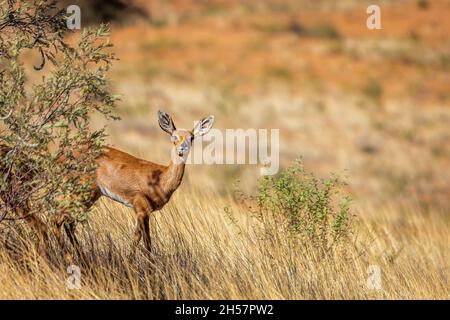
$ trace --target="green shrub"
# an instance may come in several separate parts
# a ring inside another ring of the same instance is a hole
[[[350,199],[346,196],[341,196],[342,187],[346,184],[336,176],[322,180],[317,178],[311,173],[306,172],[302,163],[299,159],[291,166],[276,176],[266,176],[259,181],[257,196],[251,197],[252,204],[249,208],[256,218],[261,222],[266,234],[272,236],[276,233],[292,237],[299,240],[301,244],[307,244],[327,251],[347,238],[351,231],[352,217],[350,210]]]
[[[311,37],[320,38],[333,39],[337,39],[341,38],[341,36],[339,32],[333,25],[327,24],[321,24],[319,25],[312,26],[308,28],[307,28],[305,32],[307,36]]]
[[[287,31],[286,27],[284,25],[276,23],[265,23],[263,24],[255,24],[254,27],[256,30],[260,32],[273,34],[285,32]]]
[[[270,66],[266,68],[265,73],[267,77],[288,82],[292,81],[294,76],[291,70],[283,66]]]
[[[420,9],[424,9],[424,10],[429,8],[429,4],[430,5],[428,0],[419,0],[417,1],[417,5]]]
[[[11,0],[0,2],[0,81],[0,222],[19,220],[30,215],[48,217],[64,210],[80,220],[86,217],[85,203],[92,195],[91,181],[96,168],[95,161],[101,153],[106,134],[104,128],[90,130],[91,115],[97,114],[109,119],[115,119],[114,113],[117,97],[110,94],[107,74],[114,59],[109,41],[109,29],[105,24],[95,29],[89,28],[78,34],[76,43],[70,44],[64,36],[71,32],[66,26],[64,12],[60,11],[51,0],[24,2]],[[23,55],[30,50],[40,53],[41,62],[33,68],[23,60]],[[38,80],[30,81],[27,74],[32,74]],[[44,73],[39,77],[39,71]]]
[[[362,91],[363,95],[372,100],[378,101],[382,98],[383,94],[383,89],[380,83],[376,80],[371,79],[373,80],[368,81],[362,89]]]

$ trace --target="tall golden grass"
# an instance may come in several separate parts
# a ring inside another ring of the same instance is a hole
[[[155,213],[152,222],[152,254],[140,251],[134,259],[129,256],[134,224],[132,211],[109,200],[103,200],[93,208],[90,221],[78,228],[87,262],[82,264],[74,254],[72,263],[57,250],[51,250],[45,259],[36,254],[33,242],[20,237],[18,232],[10,230],[8,238],[9,247],[0,247],[0,299],[307,299],[449,299],[449,263],[450,223],[444,212],[422,212],[413,206],[375,208],[365,207],[357,209],[358,216],[354,231],[348,242],[328,255],[324,255],[306,245],[299,247],[295,246],[286,234],[279,233],[269,237],[262,237],[255,227],[258,222],[251,217],[247,210],[228,197],[212,194],[184,185],[162,211]],[[68,273],[67,268],[70,264],[79,265],[81,272],[81,288],[70,290],[67,286]],[[381,273],[381,289],[372,289],[367,284],[370,265],[379,266]],[[229,207],[236,219],[231,222],[223,207]]]

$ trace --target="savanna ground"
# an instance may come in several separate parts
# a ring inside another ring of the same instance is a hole
[[[112,40],[119,58],[112,73],[113,90],[123,96],[118,110],[123,120],[109,124],[109,144],[151,161],[167,164],[171,147],[168,136],[158,128],[156,113],[159,108],[171,113],[178,127],[189,127],[202,116],[215,114],[215,128],[280,128],[280,157],[282,169],[301,156],[307,170],[323,178],[333,172],[346,176],[348,184],[344,191],[354,198],[351,211],[356,217],[349,241],[325,256],[307,245],[294,247],[290,238],[274,227],[270,237],[262,237],[257,227],[260,223],[234,197],[233,184],[238,178],[244,191],[254,192],[259,170],[256,166],[220,165],[189,165],[182,185],[169,204],[152,217],[153,250],[150,255],[140,251],[135,260],[128,257],[134,226],[132,210],[104,199],[92,209],[90,219],[77,228],[88,260],[83,266],[74,255],[72,263],[81,267],[81,289],[69,290],[66,285],[68,261],[54,249],[45,260],[33,252],[33,242],[20,243],[20,230],[7,232],[10,247],[0,251],[0,298],[39,299],[182,299],[210,298],[227,299],[445,299],[449,299],[450,187],[449,109],[450,57],[450,1],[381,1],[383,30],[371,31],[366,28],[366,3],[362,1],[205,1],[155,1],[150,5],[145,1],[135,1],[151,16],[112,25]],[[381,269],[381,290],[375,290],[367,286],[370,265]]]

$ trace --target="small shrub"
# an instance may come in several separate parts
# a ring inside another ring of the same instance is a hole
[[[372,100],[379,101],[382,97],[383,93],[383,89],[379,82],[375,80],[371,79],[373,80],[368,81],[362,90],[363,95]]]
[[[282,33],[288,31],[285,25],[276,23],[272,23],[268,22],[270,23],[259,24],[255,24],[254,27],[257,31],[265,33],[273,34]]]
[[[181,49],[183,48],[183,44],[177,40],[176,39],[162,38],[158,38],[151,41],[146,42],[142,45],[142,49],[146,51],[152,51],[159,52],[169,50],[177,49]]]
[[[439,66],[444,70],[449,70],[450,68],[450,55],[446,54],[441,54],[441,56],[439,58]]]
[[[317,25],[310,27],[305,31],[307,36],[312,37],[320,38],[333,39],[337,39],[341,38],[341,36],[339,32],[333,25],[325,24],[319,24],[321,25]]]
[[[416,42],[420,42],[422,39],[421,35],[417,31],[413,30],[409,32],[409,37],[412,41]]]
[[[273,78],[284,81],[289,82],[293,80],[293,76],[292,71],[287,68],[283,66],[270,66],[265,70],[266,76],[270,77],[268,78]]]
[[[429,1],[427,0],[418,0],[417,2],[417,6],[421,9],[425,10],[429,8]]]
[[[306,32],[306,29],[304,25],[297,21],[294,20],[289,23],[288,28],[289,31],[299,36],[303,36]]]
[[[259,181],[257,196],[251,197],[252,206],[248,208],[262,224],[266,234],[273,235],[277,229],[279,234],[289,236],[299,240],[303,244],[312,245],[317,248],[327,251],[344,240],[350,234],[352,218],[350,211],[350,198],[340,196],[341,187],[346,184],[337,177],[321,180],[317,178],[311,173],[306,172],[301,161],[298,160],[290,167],[283,171],[277,176],[266,176]]]

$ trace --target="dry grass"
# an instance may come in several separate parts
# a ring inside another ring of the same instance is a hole
[[[173,199],[153,220],[153,251],[150,255],[140,252],[134,261],[128,257],[134,226],[132,211],[106,199],[93,209],[89,223],[78,228],[89,263],[83,267],[75,257],[73,262],[82,268],[82,289],[69,291],[66,286],[68,262],[54,249],[45,261],[32,252],[33,244],[25,241],[14,249],[0,247],[0,298],[7,299],[134,299],[224,298],[285,299],[390,299],[449,299],[450,187],[448,65],[449,48],[448,23],[449,1],[434,2],[427,10],[421,10],[413,0],[383,7],[383,31],[371,32],[365,26],[365,1],[345,1],[357,7],[342,8],[333,2],[321,1],[319,5],[333,3],[326,11],[302,5],[313,1],[284,1],[300,8],[300,12],[278,7],[278,0],[269,0],[257,10],[236,10],[235,15],[215,8],[203,14],[180,13],[179,18],[157,26],[148,23],[114,28],[112,41],[120,58],[113,71],[114,92],[124,95],[120,108],[121,122],[109,124],[110,144],[147,160],[166,163],[170,150],[169,138],[158,127],[155,114],[160,107],[172,115],[178,127],[190,127],[193,121],[211,113],[216,116],[215,128],[280,128],[280,159],[282,167],[302,155],[309,170],[320,176],[347,170],[349,189],[358,204],[358,221],[351,241],[331,255],[323,256],[308,247],[294,247],[284,235],[274,231],[273,238],[263,239],[255,230],[256,221],[228,195],[233,179],[240,178],[251,190],[255,184],[255,169],[242,166],[194,166],[189,168],[182,186]],[[340,39],[304,37],[295,34],[294,22],[301,22],[305,28],[329,24],[339,31]],[[368,268],[378,264],[382,273],[382,291],[367,289]],[[238,221],[233,224],[223,210],[230,207]],[[16,243],[20,236],[11,232],[8,242]],[[30,71],[29,78],[40,78],[43,74]],[[181,1],[171,1],[182,9]],[[278,9],[271,13],[272,4]],[[34,63],[38,58],[27,57]]]
[[[261,237],[254,229],[255,223],[246,210],[229,199],[189,189],[185,187],[175,195],[175,200],[153,218],[153,251],[150,255],[140,251],[135,259],[129,259],[128,254],[134,224],[131,211],[108,200],[103,201],[94,208],[90,223],[79,228],[88,263],[81,267],[82,287],[78,290],[67,290],[66,283],[68,263],[58,254],[51,253],[47,261],[39,258],[30,250],[32,243],[25,243],[26,253],[13,254],[11,249],[0,251],[0,299],[248,299],[432,299],[449,297],[449,260],[450,226],[448,216],[438,212],[417,212],[415,208],[359,209],[364,215],[359,217],[352,240],[327,257],[308,247],[295,247],[285,234],[273,234],[268,238]],[[382,290],[370,290],[366,285],[369,265],[378,265],[381,269]],[[223,210],[228,205],[237,219],[233,224]],[[74,264],[80,264],[75,257]]]

